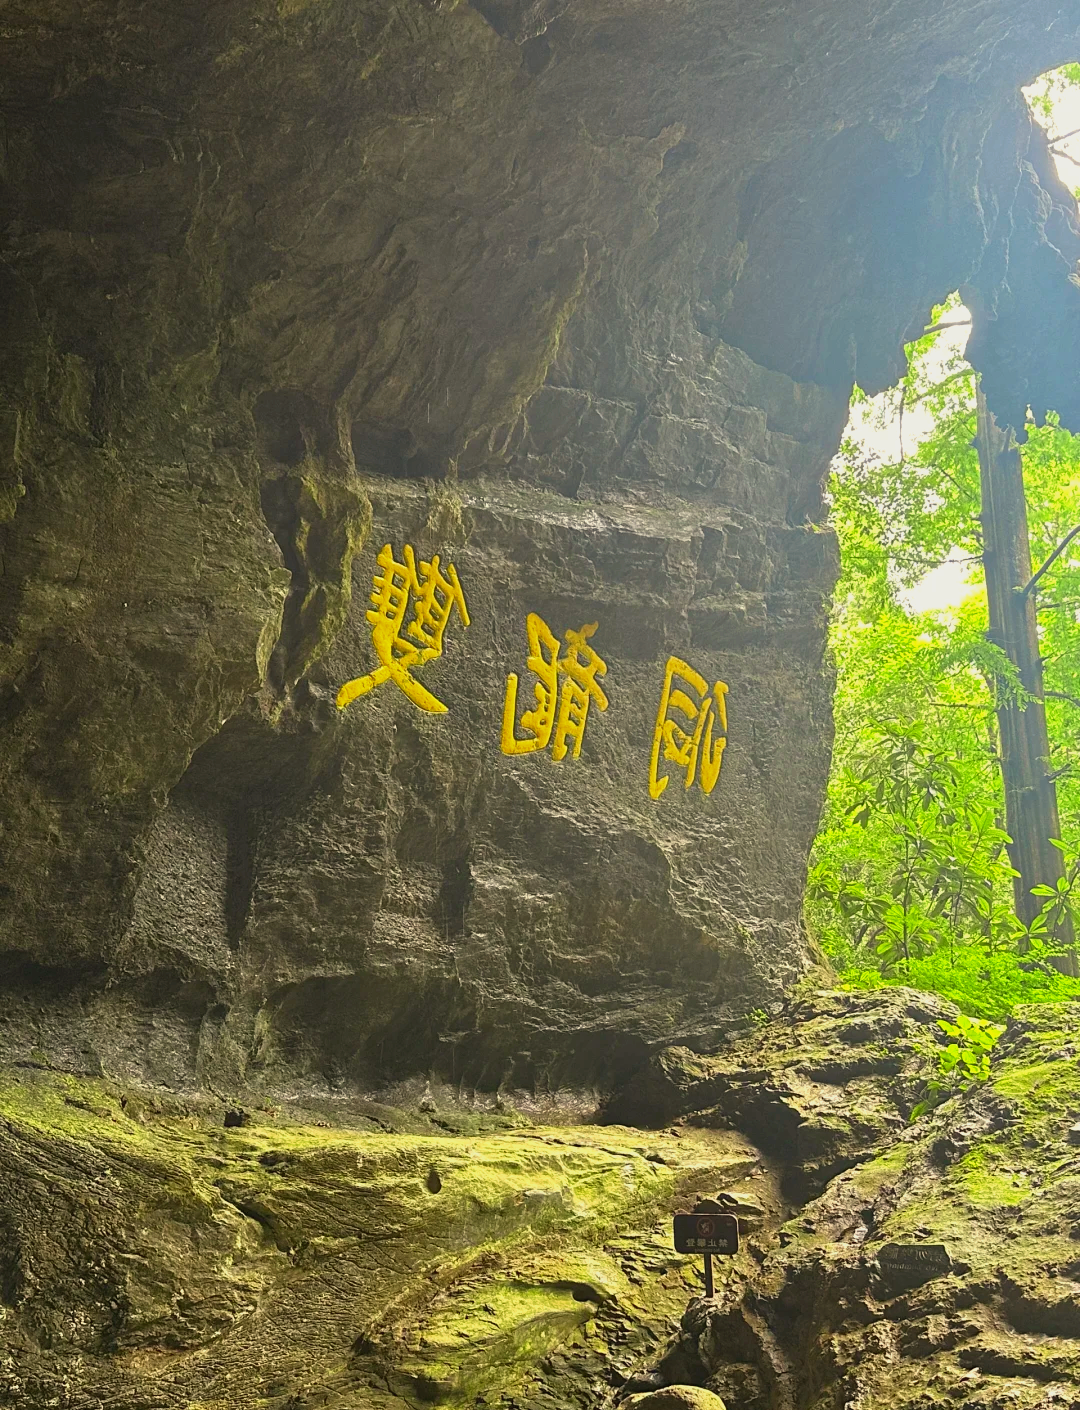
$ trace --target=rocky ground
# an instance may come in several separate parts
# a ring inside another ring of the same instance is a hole
[[[1044,1407],[1080,1405],[1080,1131],[1080,1074],[1076,1065],[1078,1012],[1073,1004],[1030,1008],[1010,1022],[988,1083],[946,1103],[919,1122],[881,1134],[777,1230],[779,1242],[747,1276],[740,1271],[713,1301],[694,1300],[684,1318],[679,1352],[709,1386],[745,1410],[871,1406],[938,1407]],[[893,1244],[944,1245],[948,1268],[899,1275],[880,1251]],[[890,1048],[889,1022],[879,1010],[872,1019],[882,1049]],[[832,1032],[840,1036],[865,1022],[869,1015],[839,1020]],[[866,1119],[862,1095],[842,1115]],[[909,1018],[917,1014],[923,997],[910,996]]]
[[[1031,1010],[1009,1025],[990,1082],[912,1123],[908,1116],[934,1070],[942,1002],[904,989],[868,994],[810,993],[707,1054],[669,1048],[611,1103],[609,1114],[641,1124],[539,1124],[504,1099],[499,1110],[437,1090],[404,1109],[356,1102],[333,1119],[293,1107],[262,1110],[27,1065],[3,1073],[0,1211],[0,1404],[68,1410],[287,1410],[484,1405],[509,1410],[586,1410],[674,1382],[711,1389],[733,1410],[890,1406],[1046,1406],[1080,1404],[1075,1384],[1080,1356],[1080,1155],[1072,1128],[1080,1112],[1073,1008]],[[672,1252],[670,1213],[723,1190],[740,1201],[744,1247],[719,1269],[716,1298],[704,1299],[699,1261]],[[949,1266],[906,1277],[877,1260],[885,1244],[946,1244]]]

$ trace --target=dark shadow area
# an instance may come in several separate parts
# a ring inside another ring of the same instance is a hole
[[[277,464],[291,466],[299,464],[308,453],[316,449],[321,438],[318,431],[320,418],[313,399],[306,393],[293,389],[264,391],[257,399],[253,411],[259,448],[264,457]]]
[[[358,470],[364,473],[400,480],[445,480],[449,469],[449,455],[445,448],[423,446],[411,430],[385,427],[359,421],[352,426],[351,440],[354,459]]]
[[[474,887],[471,868],[467,856],[444,863],[443,880],[439,895],[439,924],[448,938],[459,936],[465,932],[467,911],[474,892]]]

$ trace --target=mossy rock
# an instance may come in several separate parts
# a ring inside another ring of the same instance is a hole
[[[291,1125],[255,1110],[246,1125],[223,1126],[226,1104],[26,1068],[0,1074],[0,1283],[5,1313],[0,1328],[13,1404],[45,1404],[61,1385],[77,1386],[82,1396],[140,1406],[151,1382],[160,1407],[278,1405],[278,1396],[321,1394],[325,1405],[473,1404],[481,1392],[494,1404],[537,1375],[544,1358],[584,1337],[596,1341],[598,1322],[621,1331],[649,1326],[653,1344],[669,1333],[693,1288],[691,1262],[671,1249],[669,1211],[693,1191],[736,1183],[757,1161],[756,1152],[734,1135],[711,1132],[660,1135],[615,1128],[533,1128],[457,1136]]]
[[[824,1410],[840,1398],[890,1410],[932,1410],[955,1405],[1032,1407],[1074,1402],[1080,1366],[1080,1153],[1071,1141],[1071,1127],[1080,1112],[1080,1003],[1029,1007],[1012,1020],[992,1059],[991,1078],[901,1131],[894,1145],[842,1173],[780,1232],[785,1248],[769,1257],[741,1299],[730,1290],[726,1302],[685,1328],[715,1380],[722,1383],[729,1361],[751,1362],[763,1396],[782,1374],[810,1410]],[[878,1255],[885,1245],[944,1245],[948,1264],[931,1261],[920,1275],[898,1277]]]
[[[791,1002],[781,1016],[744,1025],[704,1055],[679,1045],[663,1049],[609,1103],[610,1116],[654,1125],[684,1116],[694,1125],[738,1128],[786,1167],[787,1193],[798,1204],[819,1193],[840,1170],[861,1163],[899,1137],[936,1066],[938,1040],[944,1041],[936,1020],[956,1018],[956,1007],[936,997],[900,987],[858,993],[809,989]]]
[[[404,1347],[396,1353],[389,1383],[424,1402],[435,1400],[472,1405],[480,1394],[508,1388],[593,1316],[600,1304],[628,1291],[628,1284],[617,1263],[599,1251],[569,1250],[515,1261],[512,1273],[462,1282],[427,1309],[423,1324],[403,1336]]]
[[[726,1410],[725,1403],[721,1397],[706,1389],[690,1385],[684,1386],[677,1385],[629,1397],[623,1404],[636,1410]]]

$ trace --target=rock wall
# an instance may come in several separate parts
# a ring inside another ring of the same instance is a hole
[[[902,339],[945,292],[963,285],[978,313],[973,347],[1000,415],[1015,420],[1018,397],[1076,420],[1076,227],[1016,88],[1080,49],[1074,8],[1045,0],[951,4],[585,5],[325,0],[162,6],[14,2],[1,32],[4,340],[0,353],[0,921],[9,1056],[224,1090],[413,1094],[424,1087],[555,1093],[587,1107],[667,1042],[708,1043],[739,1013],[771,1002],[810,962],[799,920],[801,886],[824,783],[830,736],[824,614],[837,565],[821,497],[853,378],[872,391],[896,375]],[[708,793],[672,760],[650,761],[668,663],[691,666],[684,719],[728,736],[719,779]],[[415,579],[395,645],[382,645],[366,615],[384,544]],[[389,663],[396,673],[338,710],[338,689]],[[529,614],[555,635],[535,658],[551,682],[527,669]],[[503,753],[504,699],[511,674],[521,681]]]

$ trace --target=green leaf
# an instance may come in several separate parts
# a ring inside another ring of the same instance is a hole
[[[974,377],[950,338],[960,334],[925,333],[910,346],[903,386],[872,402],[859,392],[830,481],[831,519],[842,553],[829,641],[837,667],[833,765],[807,889],[806,920],[845,980],[870,986],[903,982],[944,993],[968,1016],[1000,1021],[1017,1003],[1080,996],[1080,985],[1031,960],[1061,925],[1080,877],[1074,865],[1080,834],[1080,711],[1062,701],[1046,701],[1054,772],[1075,762],[1057,781],[1064,883],[1038,887],[1040,915],[1026,928],[1013,913],[1013,880],[994,718],[996,708],[1030,702],[1015,665],[986,635],[988,623],[981,569],[980,478],[974,436]],[[1022,453],[1033,562],[1042,563],[1080,518],[1080,444],[1051,414],[1043,427],[1029,424]],[[1047,688],[1080,698],[1080,540],[1075,554],[1063,553],[1046,576],[1038,607]],[[968,559],[969,595],[946,613],[912,611],[901,592],[950,555]],[[956,1024],[942,1034],[970,1055],[955,1062],[949,1083],[984,1079],[998,1024],[978,1030]],[[869,436],[894,418],[901,398],[929,427],[914,443],[905,429],[904,463],[881,453]],[[927,327],[961,316],[954,296],[928,316]]]

